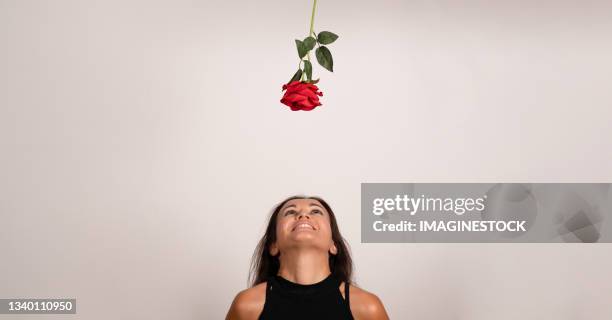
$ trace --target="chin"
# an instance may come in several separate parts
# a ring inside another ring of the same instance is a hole
[[[317,238],[316,235],[309,233],[300,233],[293,235],[291,238],[298,241],[311,240],[313,240]]]

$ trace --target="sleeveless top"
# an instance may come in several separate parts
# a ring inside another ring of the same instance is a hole
[[[329,320],[354,320],[350,309],[349,290],[349,284],[345,282],[345,295],[346,299],[342,297],[339,287],[341,281],[331,274],[326,279],[314,284],[306,285],[295,283],[285,279],[278,275],[270,277],[267,282],[265,303],[258,320],[300,320],[304,319]]]

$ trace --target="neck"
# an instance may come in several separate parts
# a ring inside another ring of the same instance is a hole
[[[329,266],[329,254],[326,252],[322,252],[319,250],[313,250],[297,249],[295,250],[290,250],[281,254],[279,258],[280,264],[278,275],[292,282],[300,284],[313,284],[324,280],[331,272]]]

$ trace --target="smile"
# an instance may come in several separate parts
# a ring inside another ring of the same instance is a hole
[[[298,223],[292,230],[292,231],[305,230],[315,230],[314,225],[313,227],[310,223],[302,222],[303,223]]]

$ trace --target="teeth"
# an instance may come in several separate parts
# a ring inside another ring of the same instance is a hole
[[[298,225],[297,225],[295,229],[306,228],[313,230],[315,229],[310,225],[305,223],[303,223]]]

